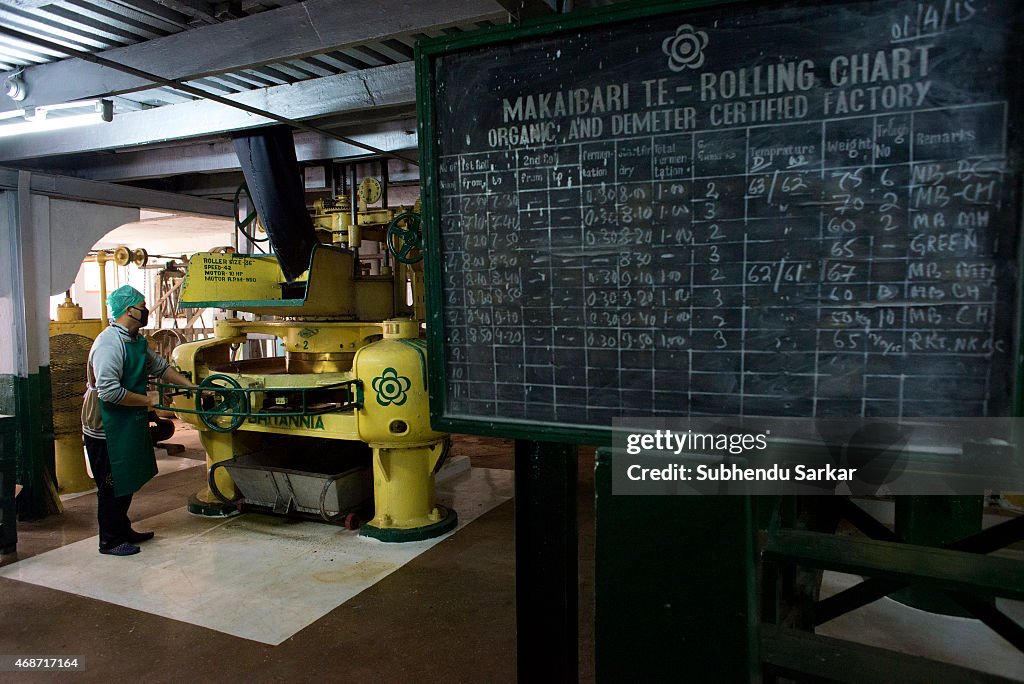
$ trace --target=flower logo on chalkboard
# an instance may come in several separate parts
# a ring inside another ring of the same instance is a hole
[[[678,26],[675,35],[670,36],[663,41],[662,47],[663,51],[669,58],[669,68],[676,73],[686,69],[698,69],[702,67],[704,62],[703,50],[708,45],[708,37],[706,32],[696,30],[689,24]]]
[[[374,390],[377,394],[377,401],[382,406],[393,404],[397,406],[403,405],[407,399],[407,393],[412,383],[407,377],[399,376],[395,368],[389,367],[383,371],[381,376],[374,378],[371,383]]]

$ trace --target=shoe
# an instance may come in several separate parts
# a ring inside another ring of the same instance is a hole
[[[127,536],[127,541],[132,544],[138,544],[149,540],[154,537],[154,532],[150,531],[144,532],[138,532],[132,529]]]
[[[118,556],[127,556],[139,553],[141,549],[139,547],[127,542],[125,542],[110,548],[99,547],[99,552],[102,554]]]

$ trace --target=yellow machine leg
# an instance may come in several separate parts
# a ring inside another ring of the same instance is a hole
[[[55,451],[55,471],[58,488],[61,494],[77,493],[91,490],[95,485],[93,479],[88,476],[81,434],[71,434],[58,437],[54,440]]]
[[[200,431],[200,438],[207,455],[207,473],[219,462],[231,459],[235,456],[235,436],[231,434],[206,431]],[[234,515],[237,511],[235,506],[224,502],[217,497],[208,485],[190,497],[187,510],[194,514],[213,517]],[[224,468],[218,468],[214,473],[215,484],[222,496],[229,500],[236,498],[236,491],[234,483]]]
[[[384,541],[395,542],[421,540],[435,537],[453,529],[457,523],[456,512],[436,504],[434,494],[434,471],[445,449],[445,440],[428,446],[407,448],[374,448],[373,466],[375,517],[361,528],[361,534]]]

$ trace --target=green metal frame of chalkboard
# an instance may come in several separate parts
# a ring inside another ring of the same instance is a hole
[[[499,420],[492,417],[449,415],[447,411],[447,378],[440,228],[440,200],[437,192],[438,160],[436,145],[436,121],[434,63],[439,57],[483,46],[496,45],[568,32],[580,29],[710,7],[740,5],[773,5],[763,0],[675,0],[666,2],[634,3],[597,8],[484,29],[467,33],[433,38],[417,42],[415,52],[417,99],[425,261],[425,290],[427,309],[427,339],[429,356],[432,360],[428,368],[431,419],[435,428],[447,431],[491,436],[606,446],[611,444],[611,429],[588,426],[575,426],[526,420]],[[1024,363],[1020,363],[1021,341],[1024,337],[1024,318],[1018,309],[1013,356],[1017,360],[1013,379],[1014,383],[1012,416],[1024,416]],[[1024,301],[1024,239],[1018,247],[1017,303]],[[841,0],[827,0],[816,4],[843,4]]]
[[[447,415],[446,406],[447,393],[441,263],[440,210],[437,188],[436,111],[433,96],[435,92],[433,63],[437,58],[468,49],[557,34],[588,27],[663,15],[679,11],[725,5],[754,4],[746,0],[676,0],[672,2],[633,3],[574,12],[570,14],[493,27],[458,35],[438,37],[417,42],[415,52],[422,204],[424,221],[425,277],[428,347],[431,420],[435,428],[451,432],[592,445],[611,445],[611,429],[566,425],[524,420],[502,421],[491,418]]]

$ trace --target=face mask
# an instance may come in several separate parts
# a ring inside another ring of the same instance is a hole
[[[144,327],[147,325],[149,317],[149,310],[145,308],[135,307],[133,306],[128,309],[133,309],[141,313],[138,318],[129,314],[129,317],[136,321],[140,324],[140,327]]]

